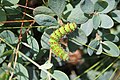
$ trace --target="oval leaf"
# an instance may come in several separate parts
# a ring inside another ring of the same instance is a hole
[[[93,21],[93,28],[96,29],[99,27],[100,23],[100,19],[99,15],[94,15],[92,19]]]
[[[2,21],[6,21],[7,17],[6,19],[6,14],[4,10],[1,8],[0,9],[0,26],[1,26],[5,23],[2,23]]]
[[[35,15],[34,19],[35,19],[36,22],[40,25],[44,26],[48,26],[57,25],[57,23],[56,19],[51,16],[42,14],[38,14],[40,15]]]
[[[103,43],[102,41],[103,47],[103,49],[104,51],[112,56],[116,57],[119,56],[120,52],[119,47],[118,49],[117,45],[112,42],[108,41],[104,41]]]
[[[85,32],[86,36],[89,36],[93,30],[93,23],[92,19],[90,19],[85,23],[80,25],[82,26],[80,27],[82,31],[83,30]]]
[[[45,6],[38,6],[40,7],[36,7],[33,11],[33,15],[42,14],[51,15],[49,16],[54,16],[55,14],[52,10]]]
[[[102,53],[102,45],[100,44],[97,50],[96,54],[99,55]]]
[[[8,43],[13,44],[17,43],[17,39],[14,34],[14,33],[9,30],[4,30],[4,31],[0,33],[0,37],[6,40]]]
[[[72,22],[76,22],[74,23],[80,24],[85,23],[88,19],[85,15],[83,11],[81,10],[80,5],[79,3],[71,12],[67,19],[67,21]]]
[[[70,41],[71,41],[76,44],[81,46],[82,45],[86,44],[87,42],[87,37],[83,31],[79,28],[78,30],[77,28],[74,32],[70,33],[68,37],[69,37]]]
[[[101,12],[99,13],[107,13],[114,9],[115,5],[115,0],[105,0],[108,4],[109,5],[105,8],[107,9],[105,9]]]
[[[15,74],[17,75],[17,79],[20,80],[29,80],[29,77],[27,69],[21,64],[19,63],[17,63],[15,69]]]
[[[1,1],[2,5],[7,6],[13,6],[13,5],[18,3],[20,1],[18,0],[3,0]]]
[[[39,45],[37,41],[33,36],[27,35],[27,40],[29,47],[30,48],[37,52],[39,52]]]
[[[88,46],[89,46],[87,49],[88,54],[91,56],[94,52],[97,47],[98,47],[99,43],[99,41],[95,39],[91,41]]]
[[[63,72],[58,70],[54,70],[53,76],[54,76],[59,80],[69,80],[68,76],[64,73]]]
[[[63,11],[65,7],[66,2],[64,1],[66,0],[48,0],[48,5],[60,18],[61,16]]]
[[[117,21],[119,24],[120,22],[120,10],[116,10],[112,11],[111,15],[113,19]]]
[[[80,6],[83,12],[89,14],[93,13],[94,11],[94,5],[91,0],[81,0],[81,2]],[[88,7],[88,5],[89,5],[89,6]]]
[[[95,11],[100,12],[104,10],[104,8],[105,10],[108,5],[108,3],[104,0],[98,0],[95,4],[94,9],[95,7]]]
[[[99,14],[101,21],[101,23],[100,27],[102,28],[106,28],[107,29],[113,27],[114,23],[113,21],[108,15],[104,14]]]
[[[50,69],[53,65],[54,64],[48,62],[40,66],[41,69]]]
[[[119,37],[113,34],[103,34],[102,38],[105,40],[108,40],[114,42],[118,42],[119,41]]]

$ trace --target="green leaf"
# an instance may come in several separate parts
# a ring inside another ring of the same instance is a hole
[[[27,40],[28,44],[30,47],[32,49],[37,52],[39,52],[39,45],[37,41],[33,36],[27,35]]]
[[[38,6],[40,7],[36,7],[33,11],[33,15],[44,14],[52,16],[56,15],[55,14],[51,9],[45,6]]]
[[[42,56],[46,54],[49,54],[48,50],[46,49],[41,48],[39,52],[36,57],[36,60],[38,60],[42,59]]]
[[[95,39],[93,40],[89,43],[89,48],[88,46],[87,51],[90,56],[94,53],[95,49],[98,50],[96,48],[98,47],[99,43],[99,41]]]
[[[83,31],[79,28],[74,31],[75,32],[70,33],[68,37],[69,37],[70,41],[71,41],[76,44],[82,46],[80,45],[85,45],[83,44],[87,43],[87,37]]]
[[[0,37],[4,39],[9,43],[12,44],[16,44],[17,43],[17,39],[14,34],[14,33],[9,30],[4,30],[4,31],[0,33]]]
[[[13,52],[13,50],[7,50],[9,51],[5,51],[0,57],[4,57],[12,54]]]
[[[0,63],[1,63],[6,59],[6,55],[5,57],[0,58]]]
[[[43,14],[38,14],[40,15],[35,15],[35,17],[34,18],[36,22],[40,25],[44,26],[48,26],[57,25],[58,24],[56,20],[56,19],[51,16]]]
[[[0,44],[0,63],[2,63],[6,58],[7,57],[2,55],[4,55],[4,53],[6,46],[5,44]]]
[[[100,44],[97,50],[96,54],[99,55],[102,53],[102,45]]]
[[[4,10],[1,8],[0,8],[0,26],[4,25],[4,23],[1,23],[2,21],[6,21],[7,17],[6,19],[6,14]]]
[[[105,0],[108,4],[109,5],[105,8],[107,9],[105,9],[101,12],[99,13],[107,13],[114,9],[115,5],[115,0]]]
[[[95,70],[89,70],[87,73],[87,75],[89,79],[90,80],[94,80],[96,76],[100,74],[100,72]]]
[[[48,62],[40,66],[41,69],[49,69],[54,65],[52,63]]]
[[[92,19],[89,19],[88,21],[82,24],[81,25],[80,29],[84,31],[86,35],[87,36],[88,36],[92,33],[93,29],[93,23]]]
[[[120,23],[120,10],[115,10],[111,12],[111,17],[119,23]]]
[[[91,14],[94,12],[94,5],[91,0],[81,0],[81,4],[80,5],[81,9],[84,13]],[[88,7],[88,5],[89,5],[89,6]]]
[[[62,15],[63,11],[65,7],[65,3],[66,4],[65,0],[48,0],[48,5],[60,18]]]
[[[72,22],[76,22],[74,23],[80,24],[84,23],[88,20],[88,16],[87,18],[82,10],[81,11],[80,4],[78,4],[71,12],[67,19],[67,21]]]
[[[67,14],[69,12],[73,9],[73,7],[69,2],[66,6],[65,10],[64,10],[63,14]]]
[[[12,6],[18,3],[20,1],[18,0],[1,0],[2,5],[7,6]]]
[[[114,72],[111,70],[109,71],[104,71],[106,72],[102,74],[98,79],[99,80],[109,80],[111,76]]]
[[[94,29],[98,29],[98,28],[100,24],[100,19],[99,15],[94,15],[92,19],[93,21],[93,27]]]
[[[71,41],[68,41],[68,48],[70,52],[75,52],[80,46],[77,45]],[[73,48],[73,46],[74,46],[74,47]]]
[[[113,27],[114,23],[112,19],[107,15],[105,14],[99,14],[101,20],[101,24],[100,27],[103,28],[108,29],[112,27]]]
[[[95,9],[95,11],[100,12],[107,8],[108,4],[105,0],[99,0],[95,3],[94,7]]]
[[[20,80],[29,80],[29,77],[27,69],[21,64],[19,63],[17,63],[15,69],[15,74],[17,75],[17,79]]]
[[[53,76],[54,76],[59,80],[69,80],[68,76],[64,73],[63,72],[58,70],[54,70]]]
[[[5,6],[5,8],[7,15],[16,15],[20,14],[21,8],[19,6],[15,5],[13,6]],[[19,10],[19,11],[18,12],[18,10]]]
[[[5,44],[0,44],[0,56],[3,55],[4,49],[5,51],[6,45]]]
[[[47,73],[45,73],[45,72],[41,70],[40,76],[42,79],[43,80],[47,80]]]
[[[120,53],[120,51],[116,44],[115,44],[112,42],[108,41],[104,41],[103,43],[102,41],[103,46],[103,50],[107,53],[114,57],[118,57]]]
[[[9,78],[9,73],[2,68],[4,67],[1,67],[0,70],[0,80],[8,80]]]
[[[119,41],[119,37],[113,34],[103,34],[102,39],[107,41],[108,40],[112,42],[118,42]]]

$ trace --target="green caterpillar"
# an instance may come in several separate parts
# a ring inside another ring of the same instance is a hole
[[[50,47],[53,53],[57,56],[64,60],[64,61],[69,59],[68,53],[65,51],[64,50],[60,45],[59,42],[60,42],[60,38],[61,38],[65,35],[73,31],[77,28],[77,25],[74,23],[67,23],[67,24],[59,28],[53,32],[50,36],[49,43],[50,43]]]

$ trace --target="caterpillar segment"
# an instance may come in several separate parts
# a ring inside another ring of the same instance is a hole
[[[60,43],[60,39],[65,35],[73,31],[77,28],[77,25],[74,23],[67,23],[66,25],[62,26],[53,32],[50,36],[49,43],[50,43],[50,47],[52,51],[55,55],[59,57],[63,60],[64,60],[64,61],[69,59],[68,52],[67,52],[61,47]]]

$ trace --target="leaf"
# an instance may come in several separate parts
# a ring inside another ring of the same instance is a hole
[[[70,40],[71,41],[76,44],[82,46],[80,45],[85,45],[83,44],[87,43],[87,37],[83,31],[79,28],[74,31],[75,32],[70,33],[68,37]]]
[[[100,19],[99,15],[94,15],[92,19],[93,21],[93,28],[96,29],[99,27],[100,23]]]
[[[37,41],[33,36],[27,35],[27,40],[28,44],[30,47],[32,49],[37,52],[39,52],[39,45]]]
[[[119,41],[119,37],[113,34],[104,34],[102,37],[102,39],[107,40],[114,42],[118,42]]]
[[[66,4],[65,0],[48,0],[48,5],[60,18],[62,15],[63,11],[65,7],[65,3]]]
[[[80,46],[77,45],[71,41],[68,41],[68,48],[70,52],[75,52]],[[73,46],[74,46],[74,47],[73,48]]]
[[[89,19],[88,21],[82,24],[81,25],[80,29],[84,31],[86,35],[87,36],[88,36],[92,33],[93,29],[93,23],[92,19]]]
[[[120,51],[116,44],[115,44],[112,42],[108,41],[104,41],[103,43],[102,41],[103,46],[103,50],[107,53],[114,57],[118,57],[120,53]]]
[[[54,70],[53,76],[54,76],[59,80],[69,80],[68,76],[64,73],[63,72],[58,70]]]
[[[29,77],[27,69],[22,65],[23,64],[18,63],[16,65],[15,72],[16,76],[17,74],[17,79],[20,80],[29,80]]]
[[[99,14],[101,20],[101,24],[100,27],[103,28],[108,29],[112,27],[113,27],[114,23],[112,19],[107,15],[105,14]]]
[[[95,3],[94,7],[95,9],[95,11],[100,12],[107,8],[108,4],[105,0],[99,0]]]
[[[55,14],[51,9],[45,6],[38,6],[40,7],[36,7],[33,11],[33,15],[43,14],[47,15],[54,16]]]
[[[35,17],[34,18],[36,22],[40,25],[44,26],[48,26],[57,25],[58,24],[56,20],[56,19],[51,16],[43,14],[38,14],[40,15],[35,15]]]
[[[13,50],[7,50],[9,51],[5,51],[0,57],[3,57],[11,55],[13,52]]]
[[[2,66],[0,69],[0,80],[8,80],[9,78],[9,73],[6,73],[8,72],[4,70]]]
[[[81,10],[80,5],[79,3],[71,12],[67,19],[67,21],[71,22],[75,22],[76,24],[80,24],[85,23],[88,19],[85,15],[83,11]]]
[[[36,61],[37,60],[43,59],[42,58],[45,54],[49,54],[48,50],[46,49],[41,48],[39,52],[36,57]]]
[[[15,6],[5,6],[5,8],[7,15],[19,15],[21,10],[21,8],[17,5],[13,5]],[[18,12],[18,10],[19,10],[19,11]]]
[[[106,72],[102,74],[98,79],[99,80],[109,80],[111,76],[111,74],[112,76],[114,72],[111,70],[109,71],[104,71]]]
[[[105,8],[107,9],[105,9],[101,12],[99,13],[107,13],[114,9],[115,5],[115,0],[105,0],[108,4],[109,5]]]
[[[20,1],[18,0],[1,0],[2,5],[5,6],[13,6],[13,5],[18,3]]]
[[[5,52],[6,45],[4,44],[0,44],[0,56],[3,55],[4,50]]]
[[[119,23],[120,23],[120,10],[115,10],[111,12],[111,17],[116,21]]]
[[[98,47],[99,43],[99,41],[95,39],[91,41],[88,46],[89,46],[87,49],[87,51],[90,56],[94,53],[95,49],[98,50],[96,48]]]
[[[6,55],[5,57],[0,58],[0,63],[1,63],[6,59]]]
[[[45,73],[45,72],[41,70],[40,77],[43,79],[41,80],[46,80],[47,78],[47,73]]]
[[[80,5],[81,9],[84,13],[91,14],[94,12],[94,5],[91,0],[81,0],[81,4]],[[88,5],[89,5],[89,6],[88,7]]]
[[[52,63],[48,62],[40,66],[41,69],[49,69],[54,65]]]
[[[95,70],[89,70],[87,73],[87,75],[89,79],[90,80],[94,80],[96,76],[100,74],[100,72]]]
[[[99,55],[102,53],[102,45],[100,44],[97,50],[96,54]]]
[[[4,31],[0,33],[0,37],[4,39],[9,43],[12,44],[16,44],[17,43],[17,39],[14,34],[14,33],[9,30],[4,30]]]
[[[5,11],[1,8],[0,8],[0,26],[4,25],[4,23],[1,23],[2,22],[7,20]]]

